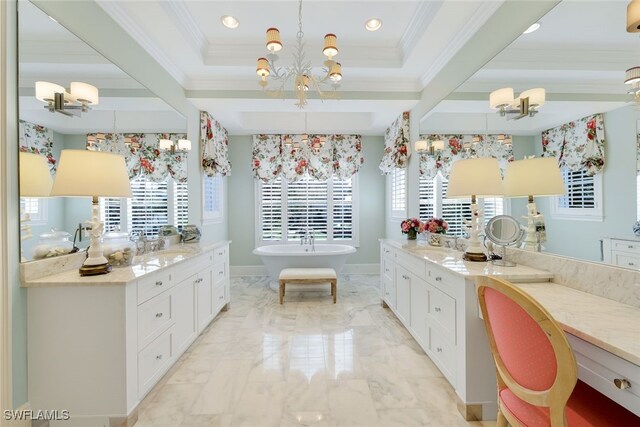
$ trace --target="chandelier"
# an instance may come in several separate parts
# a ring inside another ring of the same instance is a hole
[[[283,46],[280,39],[280,31],[276,28],[269,28],[266,33],[266,47],[269,52],[266,57],[262,57],[257,60],[257,74],[260,78],[259,84],[265,90],[269,83],[268,78],[280,86],[269,92],[276,96],[282,96],[287,85],[292,84],[294,93],[297,99],[296,105],[301,109],[307,105],[307,92],[312,88],[318,92],[320,99],[336,98],[336,91],[342,78],[341,64],[333,60],[338,53],[336,34],[325,34],[323,53],[328,58],[324,63],[323,74],[314,76],[311,62],[306,60],[303,40],[304,36],[302,28],[302,0],[300,0],[298,18],[299,29],[296,35],[296,46],[293,55],[294,63],[285,67],[275,66],[279,58],[276,52],[280,51]],[[328,86],[334,89],[332,93],[325,92],[321,89]]]
[[[629,91],[628,89],[628,94],[633,95],[636,102],[640,103],[640,67],[634,67],[629,69],[625,73],[625,84],[631,85]]]

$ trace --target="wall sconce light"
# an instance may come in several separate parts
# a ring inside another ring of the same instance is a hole
[[[38,100],[47,104],[46,108],[51,112],[58,112],[68,116],[72,116],[79,117],[82,112],[88,112],[91,106],[99,104],[99,91],[96,87],[86,83],[80,82],[71,82],[69,92],[62,86],[52,83],[38,80],[35,84],[35,95]]]
[[[511,136],[503,134],[499,134],[496,139],[498,143],[504,144],[508,146],[512,145],[512,140]]]
[[[427,152],[429,149],[428,144],[426,140],[419,140],[414,143],[414,148],[416,152],[421,153]]]
[[[421,153],[428,153],[432,155],[441,152],[444,148],[444,140],[437,139],[430,142],[430,143],[426,140],[419,140],[414,143],[414,148],[416,152]]]
[[[492,92],[490,95],[490,108],[497,109],[500,116],[504,117],[508,115],[512,115],[509,119],[517,120],[528,116],[533,117],[539,112],[539,108],[545,104],[546,93],[544,88],[536,88],[527,90],[521,93],[519,97],[514,98],[513,88],[503,88]]]
[[[181,139],[174,143],[171,139],[160,139],[159,144],[159,148],[162,150],[168,151],[172,154],[175,154],[177,152],[187,152],[191,150],[192,147],[191,140]]]

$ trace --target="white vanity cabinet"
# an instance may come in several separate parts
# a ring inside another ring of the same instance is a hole
[[[636,238],[630,238],[626,239],[620,238],[604,238],[602,242],[603,260],[606,263],[622,267],[636,269],[640,269],[640,239]]]
[[[88,279],[76,277],[77,271],[63,273],[75,278],[75,282],[64,285],[53,280],[45,285],[26,284],[28,303],[28,340],[29,400],[32,410],[62,408],[69,410],[72,417],[88,427],[108,425],[115,418],[130,417],[138,404],[210,322],[229,302],[228,243],[224,241],[187,259],[142,275],[137,279],[114,283],[90,284],[94,280],[113,280],[127,271],[118,269],[103,278]],[[141,267],[132,265],[128,274]]]

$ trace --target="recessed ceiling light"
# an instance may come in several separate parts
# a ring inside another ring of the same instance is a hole
[[[534,32],[540,28],[541,24],[538,22],[537,22],[533,24],[524,31],[523,34],[529,34]]]
[[[376,18],[371,18],[365,22],[365,26],[366,30],[371,31],[371,32],[376,31],[380,29],[382,25],[382,21],[380,19]]]
[[[229,15],[225,15],[221,17],[221,21],[225,27],[232,29],[236,29],[239,25],[239,21],[234,17]]]

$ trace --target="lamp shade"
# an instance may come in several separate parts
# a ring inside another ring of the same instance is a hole
[[[324,43],[323,54],[331,59],[338,54],[337,42],[337,38],[335,34],[330,33],[325,35],[324,39]]]
[[[414,147],[414,148],[416,152],[424,152],[428,151],[428,144],[426,140],[419,140],[415,142]]]
[[[97,105],[99,102],[99,91],[96,87],[86,83],[80,82],[71,82],[70,87],[70,93],[72,98],[79,102],[84,103],[91,105]]]
[[[494,109],[499,108],[505,106],[511,106],[514,101],[514,95],[513,88],[503,88],[492,92],[490,95],[490,108]]]
[[[56,175],[50,196],[79,196],[102,197],[131,197],[131,189],[124,157],[121,155],[103,152],[84,150],[62,150]]]
[[[266,33],[266,45],[267,49],[271,52],[276,52],[282,49],[282,44],[280,38],[280,31],[276,28],[269,28]]]
[[[640,32],[640,0],[632,0],[627,7],[627,31],[632,33],[636,32]]]
[[[190,151],[192,147],[192,144],[190,140],[184,139],[179,139],[177,142],[177,149],[179,150]]]
[[[43,156],[31,153],[19,152],[20,197],[47,197],[50,195],[53,182],[46,159]]]
[[[443,150],[445,144],[443,140],[439,139],[438,139],[431,142],[431,146],[434,150],[434,151],[438,152]]]
[[[505,196],[512,197],[544,196],[559,195],[565,194],[565,187],[556,158],[546,157],[540,157],[515,161],[508,164],[505,174],[504,182]]]
[[[504,194],[498,161],[494,158],[472,158],[455,161],[452,166],[447,191],[447,198],[464,198],[472,196],[491,197],[500,196]]]
[[[46,103],[54,101],[56,93],[66,93],[65,88],[59,85],[53,83],[42,81],[37,81],[35,84],[35,93],[36,99]]]
[[[529,98],[529,106],[543,106],[545,102],[545,97],[546,93],[544,88],[535,88],[531,89],[525,91],[520,94],[519,98],[521,99],[525,98]]]

